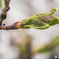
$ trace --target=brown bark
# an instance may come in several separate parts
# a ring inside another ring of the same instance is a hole
[[[0,25],[2,25],[3,20],[6,19],[7,15],[8,10],[9,12],[10,7],[9,6],[10,0],[4,0],[4,7],[1,14],[0,15]]]

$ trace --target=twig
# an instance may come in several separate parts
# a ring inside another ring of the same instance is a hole
[[[22,24],[21,26],[21,23],[17,22],[12,25],[10,26],[0,26],[0,29],[5,30],[12,30],[15,29],[13,30],[21,28]]]
[[[2,25],[3,20],[6,19],[7,15],[8,10],[9,12],[10,7],[9,6],[10,0],[4,0],[4,7],[0,16],[0,25]]]
[[[26,20],[20,21],[22,22],[17,22],[10,26],[0,26],[0,29],[6,30],[10,30],[13,29],[11,30],[23,28],[24,29],[34,28],[37,29],[45,29],[49,28],[49,27],[54,25],[59,24],[59,18],[53,15],[54,12],[57,11],[57,8],[55,8],[50,11],[51,12],[41,14],[37,14],[25,19]],[[7,12],[10,8],[9,9],[9,4],[10,0],[5,0],[5,8],[3,9],[0,19],[1,17],[0,22],[1,25],[2,21],[6,18]]]

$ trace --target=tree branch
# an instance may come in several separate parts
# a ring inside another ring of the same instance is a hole
[[[10,0],[4,0],[4,7],[0,16],[0,25],[2,25],[3,20],[6,19],[7,15],[8,10],[9,12],[10,7],[9,6]]]
[[[5,30],[12,30],[21,28],[26,29],[30,28],[41,29],[46,29],[53,25],[59,24],[59,18],[54,16],[53,14],[56,10],[57,12],[57,8],[55,8],[51,10],[47,13],[37,14],[25,19],[26,20],[20,21],[22,22],[17,22],[13,24],[10,26],[0,26],[0,29]],[[3,20],[6,19],[7,13],[10,8],[9,6],[10,0],[4,0],[5,6],[4,4],[4,9],[2,11],[0,18],[0,25],[2,25]]]

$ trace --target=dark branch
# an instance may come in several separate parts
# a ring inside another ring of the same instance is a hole
[[[10,7],[9,6],[10,0],[4,0],[4,7],[0,16],[0,25],[2,25],[3,20],[6,19],[7,15],[8,10],[9,12]]]

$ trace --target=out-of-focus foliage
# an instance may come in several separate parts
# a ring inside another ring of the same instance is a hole
[[[2,0],[0,0],[0,9],[2,6]]]
[[[15,45],[18,47],[18,48],[20,52],[21,57],[19,58],[24,59],[30,59],[31,57],[30,53],[31,55],[31,43],[32,39],[30,35],[26,35],[26,37],[24,37],[24,39],[22,43],[18,44]]]
[[[48,52],[52,50],[56,47],[59,46],[59,37],[55,38],[50,42],[50,43],[46,45],[41,48],[39,48],[37,52],[40,53],[44,53]]]

